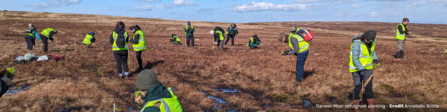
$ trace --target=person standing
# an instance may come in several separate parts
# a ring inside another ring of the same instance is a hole
[[[95,32],[91,32],[87,34],[83,41],[83,45],[87,45],[89,47],[87,48],[91,48],[96,39],[94,38]]]
[[[48,39],[52,41],[54,41],[53,36],[53,34],[57,34],[58,32],[58,30],[55,30],[51,28],[48,28],[44,29],[41,33],[40,37],[43,37],[41,38],[44,45],[44,52],[47,52],[48,50]]]
[[[237,34],[238,34],[238,29],[237,31],[236,24],[235,23],[231,24],[227,29],[227,33],[226,31],[227,37],[225,44],[226,45],[229,41],[231,37],[231,44],[233,48],[234,46],[234,39]]]
[[[398,25],[397,26],[396,34],[397,46],[396,59],[400,58],[404,58],[404,52],[406,44],[406,35],[410,35],[411,33],[407,27],[407,25],[409,21],[409,19],[408,18],[404,18],[402,22]]]
[[[139,65],[139,69],[138,67],[137,71],[142,71],[143,69],[143,65],[141,56],[142,52],[146,50],[146,46],[145,37],[143,32],[139,26],[137,25],[133,26],[131,26],[130,29],[134,34],[132,40],[131,38],[130,42],[133,43],[133,48],[136,53],[136,57]]]
[[[365,96],[369,105],[373,105],[374,101],[373,92],[372,87],[373,87],[372,83],[373,79],[373,70],[374,66],[373,63],[374,63],[378,64],[375,66],[380,67],[380,62],[379,64],[378,58],[375,51],[376,39],[375,41],[376,33],[376,32],[372,30],[367,30],[363,35],[359,35],[355,36],[352,40],[350,55],[349,70],[352,74],[354,82],[354,86],[353,101],[354,105],[359,105],[359,101],[361,101],[360,95],[364,95],[361,93],[362,85],[366,85],[364,86],[365,92]],[[355,111],[358,112],[360,111],[359,108],[355,108]],[[370,108],[370,111],[373,112],[375,108]]]
[[[35,45],[35,38],[36,38],[40,41],[42,41],[38,35],[37,30],[31,23],[29,23],[27,28],[26,31],[25,38],[27,45],[27,49],[29,50],[33,50],[33,48]]]
[[[287,35],[283,33],[279,35],[278,41],[285,42],[283,43],[288,43],[291,50],[287,50],[280,53],[283,55],[289,55],[293,54],[297,55],[296,70],[296,78],[297,82],[301,82],[303,81],[304,73],[304,65],[306,60],[309,53],[309,49],[310,49],[309,43],[304,40],[300,35],[296,34],[297,30],[297,28],[293,27],[290,34],[289,34],[287,38],[286,37]],[[303,33],[303,36],[306,36],[306,33]]]
[[[224,47],[225,32],[222,28],[217,26],[213,31],[210,31],[211,34],[214,35],[214,40],[217,46],[218,51],[220,49],[219,46],[220,44],[221,46],[222,51]]]
[[[116,27],[112,33],[110,37],[110,44],[112,44],[112,48],[116,63],[119,79],[123,79],[122,68],[121,68],[123,65],[124,69],[125,78],[128,79],[128,74],[129,70],[127,62],[128,56],[128,46],[127,44],[128,40],[129,40],[127,31],[125,31],[125,25],[122,21],[118,21],[120,22],[117,22]]]
[[[187,38],[187,45],[189,48],[190,44],[190,40],[191,42],[191,46],[192,46],[196,45],[194,43],[194,36],[193,34],[195,30],[193,26],[191,24],[189,20],[187,23],[187,27],[186,25],[184,30]]]

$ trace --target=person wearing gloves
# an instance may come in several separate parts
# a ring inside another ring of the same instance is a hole
[[[145,38],[144,34],[141,29],[138,25],[137,25],[129,27],[131,28],[129,29],[134,33],[133,38],[130,39],[130,42],[133,43],[133,48],[136,53],[136,57],[139,65],[139,68],[135,71],[142,71],[143,69],[143,65],[141,56],[142,52],[146,50],[146,45]]]
[[[258,48],[261,42],[261,41],[256,34],[254,36],[250,37],[249,42],[248,40],[247,46],[248,48],[246,49],[249,49]]]
[[[177,36],[175,35],[177,34],[170,34],[169,37],[171,38],[170,41],[172,44],[180,44],[181,41],[179,37]]]
[[[225,32],[222,28],[217,26],[214,30],[210,31],[210,34],[214,35],[214,41],[217,46],[218,51],[220,49],[219,46],[220,44],[221,46],[222,51],[224,47],[225,34],[224,36]]]
[[[373,78],[373,70],[374,66],[373,63],[376,63],[376,67],[380,67],[380,62],[379,64],[378,58],[375,51],[376,39],[375,41],[376,33],[376,32],[372,30],[367,30],[364,34],[355,36],[352,40],[350,55],[349,70],[352,74],[354,82],[354,88],[353,99],[354,105],[359,105],[359,101],[361,100],[360,95],[364,95],[361,92],[360,94],[362,87],[363,89],[362,85],[364,85],[365,92],[365,96],[369,105],[373,105],[374,101],[372,86]],[[355,108],[355,112],[360,112],[359,108]],[[375,108],[370,108],[370,111],[373,112]]]
[[[194,26],[191,25],[190,21],[188,21],[186,27],[185,25],[185,29],[184,29],[187,39],[187,45],[189,48],[190,44],[190,40],[191,42],[191,46],[192,46],[196,45],[194,43],[194,34],[193,36],[194,30],[195,32]]]
[[[15,71],[14,68],[15,67],[11,67],[7,68],[1,71],[0,74],[0,79],[1,77],[0,84],[0,99],[4,93],[6,93],[9,88],[9,86],[7,84],[11,83],[12,79],[13,81]]]
[[[238,29],[237,31],[236,24],[234,23],[232,24],[227,28],[227,33],[226,31],[227,38],[225,44],[226,45],[229,41],[231,37],[231,44],[233,48],[234,46],[234,39],[237,34],[238,34]]]
[[[35,38],[36,38],[40,41],[42,41],[39,36],[37,32],[37,29],[31,24],[33,23],[29,23],[27,28],[26,31],[25,38],[27,45],[27,49],[29,50],[33,50],[33,48],[35,45]]]
[[[135,96],[136,94],[135,101],[140,104],[137,105],[142,105],[141,112],[181,112],[183,111],[180,103],[176,95],[175,96],[171,87],[166,88],[162,83],[158,82],[155,72],[149,69],[145,69],[139,73],[137,79],[136,84],[139,91],[135,91]]]
[[[56,30],[51,28],[47,28],[42,31],[40,36],[44,45],[44,52],[47,52],[48,50],[48,39],[52,41],[54,41],[53,36],[53,34],[57,34],[58,32],[57,28]]]
[[[283,55],[290,55],[292,54],[297,55],[296,70],[296,80],[297,82],[301,82],[303,81],[304,73],[304,65],[306,60],[309,53],[310,46],[309,43],[304,40],[300,35],[296,34],[297,30],[297,28],[296,27],[292,27],[291,33],[288,36],[284,33],[280,34],[277,40],[286,43],[288,43],[291,50],[287,50],[280,53]],[[303,36],[306,36],[305,32]]]
[[[116,63],[118,73],[118,77],[119,79],[123,79],[122,69],[122,65],[124,68],[124,78],[127,79],[128,79],[128,74],[129,70],[127,61],[128,59],[128,44],[127,44],[129,40],[127,31],[125,31],[125,25],[122,21],[118,21],[120,22],[117,22],[116,26],[110,37],[110,44],[112,44],[112,49]],[[123,43],[124,45],[120,47]]]
[[[95,32],[91,32],[87,34],[83,41],[83,45],[87,45],[89,49],[90,48],[92,47],[92,44],[93,46],[96,39],[94,38]]]

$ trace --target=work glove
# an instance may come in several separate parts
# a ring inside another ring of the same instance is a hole
[[[379,68],[381,64],[380,64],[378,60],[377,59],[372,61],[375,63],[375,67],[374,65],[375,68]]]
[[[54,41],[53,38],[48,38],[52,41]]]
[[[290,51],[283,51],[282,50],[281,55],[288,55],[288,52]]]
[[[360,74],[362,75],[366,75],[367,70],[366,69],[362,69],[361,71],[360,69]]]

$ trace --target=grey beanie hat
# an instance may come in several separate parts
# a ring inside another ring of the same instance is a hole
[[[291,32],[296,32],[297,28],[294,26],[293,28],[292,26]]]
[[[150,89],[158,82],[155,72],[149,69],[146,69],[142,71],[138,74],[137,81],[137,88],[140,90],[148,90]]]
[[[363,34],[364,38],[365,39],[369,41],[369,42],[373,42],[375,40],[376,36],[376,31],[372,30],[369,30],[367,31]]]

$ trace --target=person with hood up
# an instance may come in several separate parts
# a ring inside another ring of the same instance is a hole
[[[42,31],[40,36],[44,45],[44,52],[47,52],[48,50],[48,40],[54,41],[53,36],[53,34],[57,34],[58,32],[58,30],[56,29],[51,28],[47,28]]]
[[[128,79],[128,74],[129,70],[127,61],[128,59],[128,47],[127,43],[129,40],[127,31],[125,31],[125,25],[122,21],[118,21],[120,22],[117,22],[116,26],[110,37],[110,44],[112,44],[112,48],[116,63],[118,74],[119,79],[123,79],[122,68],[121,68],[123,65],[124,69],[125,78]]]
[[[135,71],[142,71],[143,69],[143,65],[141,56],[142,52],[146,50],[146,47],[145,36],[143,32],[139,26],[137,25],[133,26],[131,26],[130,29],[134,34],[132,39],[130,39],[130,42],[133,43],[133,48],[136,53],[136,57],[139,65],[139,68]]]
[[[249,42],[248,40],[247,46],[248,48],[246,49],[249,49],[258,48],[261,42],[261,41],[256,34],[254,36],[250,37]]]
[[[306,60],[309,53],[310,46],[308,42],[303,39],[304,38],[297,34],[296,33],[298,28],[294,27],[293,26],[291,32],[288,36],[284,33],[280,34],[277,40],[286,43],[288,43],[291,50],[282,51],[281,54],[284,55],[289,55],[293,54],[297,56],[296,69],[296,81],[298,82],[302,82],[304,77],[304,65]],[[303,36],[306,36],[305,32]]]
[[[196,45],[194,43],[194,34],[193,36],[194,30],[195,32],[194,26],[191,25],[190,21],[188,21],[186,27],[185,25],[185,29],[184,29],[187,40],[187,45],[189,48],[190,44],[190,40],[191,42],[191,46],[192,46]]]
[[[217,46],[218,51],[220,49],[219,46],[220,44],[221,46],[222,51],[224,48],[225,32],[221,27],[217,26],[214,30],[210,31],[210,34],[214,36],[214,41]]]
[[[95,32],[91,32],[87,34],[83,41],[83,45],[87,45],[88,48],[92,48],[90,47],[94,46],[94,43],[96,39],[94,38]]]
[[[352,40],[350,55],[349,70],[352,74],[354,82],[353,99],[354,106],[358,106],[361,100],[360,95],[364,94],[360,92],[364,88],[365,96],[369,105],[373,105],[374,101],[373,92],[372,88],[373,76],[373,70],[374,66],[373,63],[376,63],[376,67],[380,67],[380,62],[379,64],[378,58],[375,51],[376,39],[376,32],[372,30],[367,30],[363,35],[359,35],[355,36]],[[360,112],[359,108],[355,108],[355,112]],[[374,112],[374,108],[370,108],[370,112]]]
[[[231,24],[227,29],[227,33],[226,31],[227,37],[225,44],[226,45],[229,41],[231,37],[231,44],[233,48],[234,46],[234,39],[235,37],[238,33],[238,31],[235,23]]]
[[[27,49],[29,50],[33,50],[33,48],[35,45],[35,38],[36,38],[40,41],[42,41],[39,36],[37,32],[37,29],[31,24],[33,23],[29,23],[27,28],[26,31],[25,38],[27,45]]]
[[[176,95],[175,96],[171,87],[166,88],[162,83],[158,82],[155,72],[149,69],[144,69],[146,70],[141,71],[138,75],[136,83],[137,87],[140,91],[135,92],[136,98],[135,96],[135,101],[141,105],[143,106],[141,110],[141,112],[181,112],[183,111],[180,103]]]

